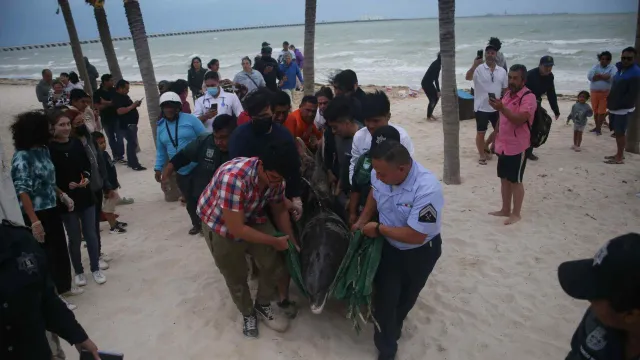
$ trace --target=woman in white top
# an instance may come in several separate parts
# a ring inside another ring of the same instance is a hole
[[[267,86],[261,73],[251,68],[252,63],[249,57],[244,57],[242,60],[242,68],[243,70],[236,74],[232,82],[242,87],[246,88],[246,92],[243,94],[249,93],[261,87]]]

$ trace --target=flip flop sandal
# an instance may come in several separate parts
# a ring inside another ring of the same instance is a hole
[[[624,161],[617,161],[614,159],[610,159],[603,162],[606,164],[614,164],[618,165],[620,164],[624,164]]]
[[[487,165],[487,160],[485,159],[480,159],[479,161],[478,159],[478,163],[481,165]]]
[[[614,156],[605,156],[604,159],[607,160],[615,160],[616,157]],[[624,156],[621,158],[624,160],[627,158]]]

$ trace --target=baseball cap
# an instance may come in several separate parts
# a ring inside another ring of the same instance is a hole
[[[272,53],[272,48],[268,46],[264,46],[266,47],[262,47],[261,52],[263,54]]]
[[[265,41],[263,41],[261,46],[262,48],[270,46],[270,43],[269,43]]]
[[[546,55],[547,56],[543,56],[540,60],[540,65],[549,66],[554,66],[554,60],[552,56]]]
[[[490,44],[485,47],[485,52],[489,50],[493,50],[497,52],[498,50],[494,45]]]
[[[630,233],[612,239],[599,250],[592,259],[575,260],[563,263],[558,267],[558,277],[563,290],[571,297],[581,300],[592,300],[609,299],[614,296],[627,292],[630,285],[635,285],[640,277],[640,234]]]
[[[399,142],[400,142],[400,135],[397,129],[392,126],[388,125],[377,129],[373,134],[371,143],[370,148],[370,152],[376,147],[389,140],[393,140]]]

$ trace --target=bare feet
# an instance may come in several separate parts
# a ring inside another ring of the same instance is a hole
[[[510,217],[510,211],[499,210],[501,211],[490,212],[489,215],[501,217]]]
[[[506,220],[505,220],[504,224],[507,225],[513,224],[521,220],[521,217],[516,215],[513,215],[513,214]]]

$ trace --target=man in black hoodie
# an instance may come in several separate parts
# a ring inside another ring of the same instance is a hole
[[[429,67],[423,78],[421,82],[421,86],[429,100],[427,115],[427,119],[432,120],[436,120],[433,116],[433,112],[439,100],[441,92],[440,93],[439,79],[441,68],[441,57],[439,52],[437,58]]]
[[[556,120],[560,117],[560,113],[557,100],[554,83],[554,77],[552,71],[554,65],[554,61],[552,57],[547,55],[542,57],[540,60],[539,67],[529,70],[527,74],[526,86],[536,97],[538,101],[538,106],[541,106],[541,101],[542,95],[546,94],[550,106],[555,115]],[[538,157],[533,154],[533,147],[530,147],[526,152],[527,158],[533,161],[537,161]]]
[[[279,66],[276,60],[271,57],[272,53],[272,48],[268,46],[264,46],[261,51],[261,58],[257,59],[254,64],[253,69],[254,69],[261,73],[265,81],[267,88],[275,92],[279,90],[278,87],[278,80],[282,78],[282,75],[279,69]]]

